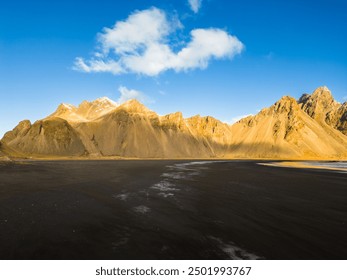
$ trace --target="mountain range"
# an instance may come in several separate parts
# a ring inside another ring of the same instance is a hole
[[[29,120],[21,121],[13,130],[6,133],[0,143],[0,157],[39,158],[162,158],[265,158],[288,159],[347,159],[347,102],[342,104],[335,101],[328,87],[319,87],[311,94],[304,94],[297,100],[286,95],[271,106],[262,110],[256,115],[246,117],[231,125],[222,122],[210,116],[204,117],[198,115],[186,118],[179,112],[161,116],[152,111],[136,100],[130,100],[120,105],[106,97],[90,102],[84,100],[78,107],[62,103],[53,114],[32,124]]]

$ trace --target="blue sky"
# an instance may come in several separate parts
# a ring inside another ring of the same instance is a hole
[[[269,106],[285,94],[297,98],[304,92],[311,93],[317,86],[327,85],[337,100],[343,102],[347,100],[347,4],[345,0],[315,1],[252,1],[202,0],[198,6],[193,7],[185,0],[80,1],[1,1],[0,9],[0,135],[14,127],[20,120],[27,119],[34,121],[50,114],[61,102],[77,104],[84,100],[93,100],[104,95],[117,101],[122,93],[139,97],[147,106],[160,114],[182,111],[185,117],[197,114],[213,116],[223,121],[229,121],[238,116],[257,113],[259,109]],[[135,33],[123,32],[117,23],[136,22],[135,17],[148,13],[150,24],[143,24]],[[110,66],[94,67],[93,62],[112,62],[118,70],[107,71]],[[144,58],[143,52],[150,47],[159,47],[160,51]],[[154,58],[160,66],[149,69],[149,65]],[[84,68],[76,62],[78,58],[82,59]],[[128,61],[129,57],[136,58],[135,64]],[[160,28],[152,30],[153,24],[158,23]],[[142,41],[136,42],[141,35],[145,35]]]

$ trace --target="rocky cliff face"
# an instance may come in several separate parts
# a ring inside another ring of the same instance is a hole
[[[22,156],[38,157],[42,156],[59,157],[106,157],[111,156],[145,158],[272,158],[332,158],[336,159],[347,158],[347,137],[342,132],[346,132],[346,103],[341,105],[332,99],[331,92],[324,87],[318,89],[311,95],[303,95],[298,102],[287,95],[270,107],[262,110],[259,114],[245,118],[230,126],[211,117],[194,116],[189,118],[184,118],[180,112],[161,116],[150,110],[136,100],[132,100],[120,105],[106,98],[98,99],[92,102],[83,101],[78,107],[62,103],[53,114],[32,124],[28,121],[22,121],[11,131],[7,133],[1,141],[0,149],[13,156]]]
[[[44,119],[32,124],[28,121],[24,121],[3,137],[2,143],[18,155],[25,156],[79,156],[100,157],[111,156],[145,158],[206,158],[215,157],[226,147],[222,142],[227,142],[226,138],[220,128],[229,129],[228,125],[222,123],[210,117],[202,118],[197,116],[188,120],[184,119],[180,112],[163,116],[159,116],[134,99],[120,105],[109,102],[106,108],[98,103],[104,103],[104,99],[91,102],[83,102],[77,107],[65,104],[61,104],[53,114]],[[214,142],[218,139],[220,143]]]
[[[320,124],[325,125],[325,124],[338,130],[347,136],[347,102],[341,104],[335,101],[330,91],[327,87],[319,87],[311,94],[305,94],[300,98],[298,102],[303,110],[312,118],[319,122]]]
[[[57,117],[53,117],[48,119],[38,121],[32,124],[28,121],[22,121],[11,131],[5,134],[2,143],[10,149],[21,155],[27,155],[34,156],[45,155],[68,156],[77,156],[85,154],[85,149],[79,136],[73,127],[69,123],[68,121]]]
[[[346,157],[347,151],[347,138],[336,130],[328,126],[322,126],[303,111],[300,108],[295,99],[286,96],[283,97],[271,107],[264,109],[258,114],[241,120],[232,126],[232,139],[233,147],[231,154],[235,156],[251,155],[251,157],[267,158],[265,157],[280,158],[337,158]]]
[[[75,126],[89,154],[97,156],[115,156],[128,157],[151,158],[171,158],[194,157],[210,157],[215,155],[213,150],[208,144],[204,146],[205,140],[203,137],[194,137],[189,131],[181,114],[173,114],[162,117],[144,107],[144,106],[136,101],[129,101],[101,118],[88,122],[83,122]]]

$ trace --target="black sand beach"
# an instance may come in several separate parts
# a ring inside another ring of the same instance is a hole
[[[347,173],[309,169],[297,169],[258,165],[252,161],[204,162],[172,161],[31,161],[12,163],[0,163],[0,259],[347,259]]]

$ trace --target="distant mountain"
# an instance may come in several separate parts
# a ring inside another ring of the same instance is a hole
[[[292,158],[300,159],[311,158],[337,159],[347,158],[347,136],[343,134],[346,127],[346,105],[337,103],[332,97],[330,92],[325,87],[317,89],[312,95],[303,95],[298,102],[290,97],[283,97],[271,107],[262,110],[259,114],[242,119],[231,126],[212,117],[195,116],[185,119],[180,112],[161,116],[150,110],[136,100],[131,100],[119,105],[106,97],[90,102],[84,101],[77,107],[62,103],[53,114],[32,124],[28,121],[22,121],[11,131],[6,133],[1,142],[0,148],[4,153],[13,157],[76,157],[93,158],[114,157],[137,158]]]

